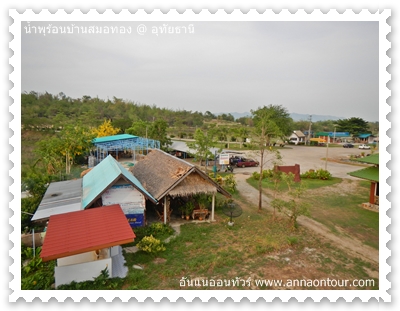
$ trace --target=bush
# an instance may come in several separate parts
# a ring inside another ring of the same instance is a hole
[[[155,238],[151,235],[149,236],[145,236],[137,245],[138,249],[148,253],[156,253],[167,250],[166,249],[165,247],[161,242],[161,241]]]
[[[233,174],[230,174],[225,177],[224,184],[225,188],[231,193],[235,193],[237,189],[237,183]]]
[[[305,173],[300,175],[302,177],[300,178],[309,179],[315,179],[328,180],[332,178],[331,172],[330,174],[329,171],[322,169],[318,169],[320,170],[310,170]]]
[[[255,170],[252,174],[252,178],[256,180],[259,180],[260,176],[261,175],[257,172]]]
[[[23,264],[21,271],[21,290],[46,290],[50,289],[55,280],[54,279],[54,273],[55,261],[43,262],[40,256],[41,247],[35,248],[35,255],[34,257],[33,249],[23,246],[21,248],[21,257]]]
[[[153,235],[151,236],[158,237],[163,237],[171,235],[174,233],[174,229],[170,226],[168,224],[164,224],[160,222],[155,222],[148,226],[135,228],[134,230],[136,237],[136,241],[140,241],[143,237]]]
[[[263,170],[262,175],[262,179],[271,178],[273,177],[274,173],[275,172],[271,169],[267,169],[269,170]],[[256,171],[252,173],[252,178],[256,180],[259,180],[260,174]]]
[[[293,236],[288,236],[287,239],[288,244],[291,246],[292,246],[298,243],[298,238]]]

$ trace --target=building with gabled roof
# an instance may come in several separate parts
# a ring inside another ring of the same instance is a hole
[[[155,204],[159,202],[145,189],[138,179],[110,155],[109,155],[83,177],[82,186],[82,209],[84,209],[115,204],[120,204],[132,227],[143,225],[145,221],[146,199]]]
[[[289,142],[294,143],[296,145],[300,143],[300,144],[304,144],[306,140],[306,138],[305,133],[304,135],[302,131],[296,130],[298,131],[293,131],[293,132],[289,137]]]
[[[141,226],[145,221],[145,201],[148,200],[155,204],[159,202],[145,189],[138,179],[110,155],[88,172],[81,179],[51,183],[46,191],[42,201],[31,219],[37,221],[45,221],[52,215],[91,208],[116,204],[120,204],[132,226]]]
[[[212,201],[211,220],[214,221],[214,214],[215,194],[218,192],[227,197],[231,197],[230,193],[224,189],[196,166],[160,150],[154,149],[134,166],[130,169],[133,174],[140,182],[158,202],[164,202],[164,224],[167,221],[168,201],[170,197],[185,197],[200,194],[212,194]]]
[[[141,193],[148,199],[154,203],[158,202],[142,185],[139,180],[110,155],[109,155],[89,172],[83,177],[82,186],[83,190],[82,197],[82,208],[84,209],[92,207],[96,204],[96,200],[100,199],[106,190],[116,184],[125,184],[130,185]]]
[[[379,138],[369,133],[365,133],[367,134],[359,134],[358,137],[357,137],[360,142],[368,144],[371,144],[379,142]]]
[[[110,277],[125,277],[128,270],[124,265],[124,261],[122,251],[120,245],[133,242],[135,235],[128,223],[120,205],[115,205],[71,212],[50,216],[45,238],[40,256],[43,261],[57,260],[57,265],[55,268],[55,275],[56,287],[62,284],[67,284],[73,281],[78,282],[91,280],[100,275],[103,270],[107,268]]]

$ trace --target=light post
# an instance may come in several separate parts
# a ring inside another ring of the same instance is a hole
[[[334,126],[334,134],[333,143],[335,143],[336,130],[336,126]]]

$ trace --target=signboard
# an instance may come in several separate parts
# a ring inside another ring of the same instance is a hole
[[[219,164],[222,165],[229,165],[229,161],[230,155],[228,154],[220,154],[219,160]]]
[[[131,227],[139,227],[144,226],[144,213],[142,212],[143,213],[131,214],[126,214],[125,216],[127,217],[128,223],[129,223]]]

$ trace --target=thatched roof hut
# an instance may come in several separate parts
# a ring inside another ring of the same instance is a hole
[[[232,196],[196,166],[160,150],[154,149],[148,155],[138,162],[130,169],[133,174],[150,194],[158,201],[162,199],[165,195],[176,196],[188,196],[201,193],[212,194],[218,192],[228,197]]]
[[[231,197],[230,193],[225,190],[197,167],[187,162],[160,150],[154,149],[145,157],[136,163],[130,170],[148,192],[158,201],[169,196],[173,197],[182,196],[190,196],[203,193],[208,194],[213,194],[213,202],[217,191],[227,197]],[[212,221],[213,217],[214,204],[212,207]]]

